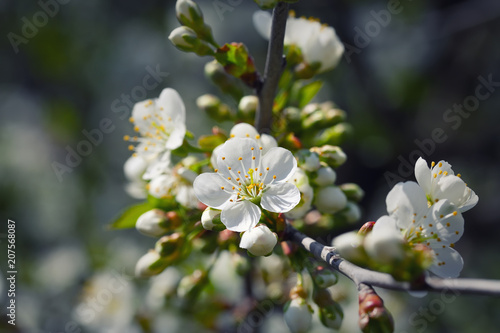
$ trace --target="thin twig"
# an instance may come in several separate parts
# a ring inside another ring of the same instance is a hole
[[[255,124],[257,130],[261,133],[269,133],[272,122],[272,110],[275,96],[280,77],[284,67],[283,51],[284,43],[284,37],[288,12],[288,3],[283,2],[279,2],[273,11],[271,33],[269,42],[263,80],[262,84],[255,90],[259,99],[259,107],[256,113]]]
[[[350,279],[358,286],[363,283],[372,286],[380,287],[393,290],[420,291],[432,291],[436,292],[448,290],[466,294],[495,295],[500,295],[500,281],[495,280],[473,279],[445,279],[434,277],[426,277],[422,283],[414,284],[395,280],[391,275],[362,268],[351,263],[341,258],[335,251],[333,247],[325,246],[288,225],[286,233],[286,238],[299,244],[306,250],[319,259],[323,260],[335,269]]]

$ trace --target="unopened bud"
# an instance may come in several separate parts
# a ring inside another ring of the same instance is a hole
[[[313,176],[313,181],[316,185],[320,186],[324,186],[333,185],[336,180],[337,176],[335,171],[325,163],[321,161],[321,166],[316,172],[315,176]]]
[[[251,95],[247,95],[249,96],[244,96],[240,101],[238,106],[238,110],[239,110],[243,118],[253,120],[254,117],[259,104],[259,101],[257,96]]]
[[[328,290],[321,288],[315,288],[313,294],[313,298],[314,302],[318,305],[319,312],[319,316],[320,320],[324,326],[330,328],[335,329],[339,329],[342,323],[343,317],[343,313],[342,309],[338,303],[333,300]]]
[[[176,7],[176,15],[179,22],[183,25],[193,29],[201,39],[205,41],[214,45],[216,44],[213,38],[212,32],[210,27],[204,23],[204,20],[202,12],[198,5],[192,0],[177,0]]]
[[[181,254],[181,249],[184,243],[184,236],[180,233],[177,232],[170,235],[164,236],[158,240],[155,246],[155,251],[160,255],[166,259],[170,264],[179,258]]]
[[[282,112],[282,116],[283,116],[286,123],[287,129],[293,132],[297,132],[301,130],[301,111],[299,108],[293,107],[286,107]]]
[[[247,256],[245,257],[241,255],[238,253],[233,253],[231,257],[231,261],[234,266],[235,270],[240,276],[244,276],[251,268],[251,266]]]
[[[196,103],[198,107],[205,112],[206,112],[209,117],[219,122],[224,121],[231,120],[233,116],[231,110],[229,106],[221,102],[219,98],[213,95],[209,94],[205,94],[197,98]]]
[[[366,256],[365,252],[363,248],[363,237],[359,235],[354,231],[345,233],[338,236],[333,239],[332,244],[341,257],[349,261],[356,263],[366,261]]]
[[[314,137],[313,142],[316,145],[338,145],[347,139],[352,134],[353,130],[352,125],[345,123],[339,123],[339,124],[321,131]]]
[[[292,333],[305,333],[309,331],[311,325],[312,319],[312,309],[304,298],[298,297],[293,299],[284,307],[284,318],[287,325],[289,329]]]
[[[150,250],[150,251],[141,257],[138,261],[135,268],[135,275],[138,277],[150,277],[156,275],[160,273],[168,266],[168,262],[163,258],[154,250]]]
[[[331,127],[345,120],[347,114],[343,110],[336,108],[332,107],[331,103],[323,103],[316,110],[311,113],[304,119],[303,124],[304,129],[312,129],[317,130],[325,128]]]
[[[240,247],[248,250],[252,255],[257,256],[266,256],[271,254],[274,248],[277,243],[277,235],[271,231],[268,227],[263,224],[260,224],[253,228],[248,231],[244,232],[241,238]]]
[[[224,69],[224,67],[215,60],[206,64],[204,69],[206,77],[212,81],[223,93],[231,95],[234,99],[239,100],[243,97],[243,90],[240,81],[234,77],[228,74]]]
[[[358,221],[361,217],[361,210],[359,206],[355,203],[351,201],[348,201],[346,206],[344,210],[342,210],[341,214],[347,223],[354,223]]]
[[[154,209],[142,214],[138,219],[136,225],[136,229],[141,233],[148,236],[155,237],[159,237],[167,232],[176,228],[180,225],[180,220],[177,213],[173,212],[169,212],[170,216],[162,210],[158,209]]]
[[[337,212],[345,208],[347,203],[347,199],[343,192],[336,186],[326,186],[318,189],[315,194],[315,198],[314,203],[316,207],[320,212],[332,214]]]
[[[319,288],[323,289],[328,288],[336,284],[338,280],[338,279],[337,275],[331,270],[320,266],[315,268],[315,270],[311,273],[314,282]]]
[[[173,30],[169,36],[169,40],[179,49],[186,52],[193,52],[201,56],[209,55],[213,55],[214,52],[207,42],[200,40],[195,31],[190,28],[185,26],[181,26]]]
[[[358,230],[358,234],[364,237],[365,236],[372,231],[373,227],[374,227],[375,223],[374,221],[371,221],[364,223],[362,227]]]
[[[221,223],[220,218],[221,211],[208,207],[207,207],[202,214],[201,218],[201,222],[203,226],[204,229],[208,230],[212,230],[215,228],[216,231],[221,231],[225,229],[225,226]]]
[[[378,296],[372,288],[364,286],[359,292],[359,325],[363,333],[370,333],[374,332],[379,333],[392,333],[394,330],[394,322],[391,313],[385,308],[383,300]]]
[[[346,155],[340,147],[336,146],[329,145],[325,145],[321,147],[314,147],[309,150],[315,152],[319,155],[320,161],[324,162],[331,167],[336,168],[345,163],[347,159]]]
[[[308,171],[315,171],[319,169],[321,165],[320,164],[319,155],[316,153],[306,149],[301,149],[303,150],[299,150],[296,154],[297,159],[298,157],[298,163],[300,167]]]
[[[182,278],[178,285],[177,292],[178,297],[189,301],[195,298],[198,294],[203,289],[205,285],[208,281],[208,273],[200,270],[196,270],[190,275],[188,275]]]
[[[361,201],[364,196],[364,192],[359,185],[358,185],[354,183],[346,183],[339,186],[349,200],[357,202]]]
[[[300,149],[304,146],[303,145],[300,139],[293,133],[288,133],[282,141],[280,145],[282,147],[291,150],[296,150]]]

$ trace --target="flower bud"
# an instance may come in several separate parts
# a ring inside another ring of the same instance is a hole
[[[212,32],[210,27],[204,23],[203,15],[201,10],[197,4],[191,0],[177,0],[176,5],[176,15],[178,20],[181,24],[190,28],[203,40],[214,45],[216,44],[213,37]]]
[[[136,223],[136,229],[141,233],[147,236],[155,237],[159,237],[166,233],[169,230],[168,225],[166,214],[163,210],[157,209],[153,209],[142,214],[138,219]]]
[[[278,2],[278,0],[254,0],[254,1],[260,8],[264,10],[273,9],[276,5]]]
[[[296,154],[297,159],[298,157],[298,163],[300,167],[308,171],[315,171],[319,169],[321,165],[320,164],[319,155],[316,153],[305,149],[301,149],[303,150],[299,150]]]
[[[365,236],[372,231],[373,227],[374,227],[375,223],[374,221],[371,221],[364,223],[360,229],[358,230],[358,234],[364,237]]]
[[[195,298],[198,294],[203,289],[205,285],[208,281],[208,273],[200,270],[196,270],[190,275],[188,275],[182,278],[178,285],[177,292],[178,297],[189,301]]]
[[[363,248],[363,237],[359,235],[354,231],[342,234],[338,236],[333,239],[332,244],[336,249],[340,256],[349,261],[356,263],[362,262],[366,260],[366,255]]]
[[[165,259],[169,262],[169,264],[176,260],[180,257],[181,253],[182,246],[184,245],[184,236],[180,233],[177,232],[170,235],[164,236],[157,241],[155,245],[155,251]]]
[[[195,31],[190,28],[185,26],[181,26],[173,30],[169,36],[169,40],[179,49],[186,52],[193,52],[201,56],[209,55],[213,55],[215,53],[210,46],[206,42],[199,39]]]
[[[196,103],[199,108],[205,112],[206,112],[209,117],[219,122],[224,121],[231,120],[233,116],[231,110],[229,106],[221,102],[219,98],[213,95],[209,94],[205,94],[197,98]]]
[[[383,300],[377,295],[373,289],[365,286],[359,292],[358,298],[359,300],[359,325],[363,333],[373,332],[386,333],[390,333],[394,331],[394,324],[392,316],[389,311],[385,308]]]
[[[325,128],[331,127],[345,120],[347,114],[342,109],[334,108],[332,103],[327,102],[320,104],[312,113],[310,110],[306,110],[303,114],[309,112],[310,112],[304,120],[302,124],[304,129],[307,130],[312,129],[317,130]]]
[[[204,229],[208,230],[212,230],[215,228],[216,231],[220,231],[225,229],[225,226],[221,223],[220,218],[221,211],[208,207],[207,207],[202,214],[201,218],[201,222],[203,226]]]
[[[285,307],[284,312],[284,318],[287,325],[289,329],[292,333],[303,333],[308,332],[311,325],[312,319],[312,311],[310,307],[307,303],[305,299],[300,297],[296,297],[291,300]]]
[[[332,214],[337,212],[345,208],[347,203],[347,199],[343,192],[336,186],[329,186],[325,187],[319,188],[315,194],[315,198],[314,203],[316,207],[320,212]]]
[[[243,233],[240,243],[240,247],[248,250],[252,255],[257,256],[266,256],[271,254],[274,248],[277,243],[277,235],[271,231],[268,227],[263,224],[260,224],[255,227]]]
[[[321,167],[317,170],[316,174],[313,178],[313,182],[317,185],[320,186],[324,186],[333,185],[337,177],[336,173],[333,169],[326,165],[326,163],[322,162]]]
[[[344,218],[347,223],[354,223],[358,221],[361,217],[361,210],[359,206],[355,203],[350,201],[348,201],[346,206],[344,210],[342,210],[341,214]]]
[[[215,60],[214,61],[208,62],[205,66],[205,73],[206,77],[212,81],[223,93],[231,95],[234,99],[239,100],[243,97],[243,92],[240,81],[232,76],[226,73],[223,66]]]
[[[287,129],[288,129],[293,132],[297,132],[301,130],[301,110],[295,107],[286,107],[282,112],[282,116],[283,116],[286,123]]]
[[[320,160],[333,168],[336,168],[345,163],[347,159],[346,155],[340,147],[336,146],[329,145],[325,145],[321,147],[314,147],[310,149],[312,152],[316,152],[319,156]]]
[[[360,187],[359,185],[352,183],[346,183],[339,186],[349,200],[351,200],[357,202],[361,201],[364,196],[364,192]]]
[[[337,275],[331,270],[320,266],[315,268],[311,275],[315,284],[320,288],[323,289],[329,288],[337,283],[338,279]]]
[[[350,136],[352,135],[353,129],[351,125],[346,123],[339,123],[339,124],[321,131],[314,137],[313,141],[314,145],[338,145]]]
[[[135,275],[138,277],[150,277],[156,275],[160,273],[168,266],[168,262],[163,258],[154,250],[150,250],[150,251],[141,257],[138,261],[135,268]]]
[[[286,149],[292,150],[296,150],[300,149],[304,146],[303,145],[299,138],[293,133],[288,133],[283,139],[281,142],[280,146]]]
[[[258,97],[253,95],[247,95],[242,98],[239,103],[238,108],[241,114],[245,119],[249,119],[252,120],[255,116],[256,111],[258,107],[259,103]]]
[[[243,276],[251,269],[251,265],[248,259],[248,256],[243,256],[238,253],[233,253],[231,257],[231,261],[234,266],[235,271],[241,276]]]
[[[324,326],[330,328],[335,329],[339,329],[342,323],[343,317],[343,313],[342,309],[338,303],[333,300],[328,290],[321,288],[315,288],[313,294],[313,298],[314,302],[318,305],[319,311],[319,316],[320,320]]]

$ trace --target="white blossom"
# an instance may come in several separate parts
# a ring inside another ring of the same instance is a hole
[[[247,231],[257,225],[261,215],[261,208],[271,212],[280,213],[288,212],[300,202],[300,193],[296,186],[286,182],[295,172],[297,163],[291,152],[283,148],[277,147],[269,149],[267,153],[263,154],[263,147],[258,144],[256,140],[248,138],[235,138],[227,141],[218,149],[216,162],[217,168],[215,173],[204,173],[198,176],[193,184],[196,195],[200,201],[210,207],[221,210],[221,221],[229,230],[237,232]]]
[[[242,248],[246,249],[252,254],[256,256],[264,256],[270,254],[274,248],[277,243],[277,235],[271,231],[268,227],[263,224],[260,224],[255,227],[243,233],[239,246]]]
[[[365,256],[363,252],[363,237],[355,231],[351,231],[340,235],[334,238],[332,242],[332,246],[334,246],[339,254],[346,259],[354,261],[358,260],[362,260]]]
[[[450,164],[445,161],[440,161],[436,164],[432,161],[430,169],[423,158],[419,158],[415,165],[415,176],[419,184],[424,190],[430,205],[443,199],[447,199],[457,207],[460,212],[464,212],[474,207],[478,201],[478,197],[465,183],[460,177],[460,174],[455,175]]]
[[[182,145],[186,131],[185,120],[185,106],[180,96],[174,89],[165,88],[157,99],[150,99],[136,103],[132,111],[132,116],[130,120],[134,123],[134,130],[141,135],[132,137],[127,135],[124,139],[134,143],[140,143],[135,148],[132,144],[129,148],[140,154],[151,155],[155,157],[169,150],[176,149]]]
[[[429,207],[426,195],[423,189],[415,182],[397,183],[389,193],[386,199],[387,209],[390,217],[382,217],[375,223],[374,230],[383,227],[385,228],[384,224],[401,232],[405,239],[410,245],[420,243],[425,245],[432,249],[435,255],[434,262],[430,269],[430,271],[442,277],[457,277],[463,266],[463,260],[459,253],[453,249],[454,243],[460,239],[464,230],[464,219],[453,203],[446,199],[442,199]]]
[[[322,24],[316,19],[297,18],[290,16],[287,21],[284,42],[285,45],[295,45],[299,47],[306,63],[312,65],[316,63],[321,64],[317,72],[324,72],[333,69],[337,65],[341,58],[344,51],[344,47],[333,28],[329,26]],[[271,28],[271,13],[261,11],[255,13],[253,17],[254,25],[259,33],[265,38],[269,39]]]

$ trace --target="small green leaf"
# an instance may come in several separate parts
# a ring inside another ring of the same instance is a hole
[[[109,227],[111,229],[121,229],[134,228],[137,220],[142,214],[154,208],[154,205],[147,201],[142,203],[134,205],[126,209]]]
[[[295,97],[296,102],[298,107],[302,108],[310,102],[319,91],[324,83],[321,81],[314,81],[303,86],[299,89]]]

